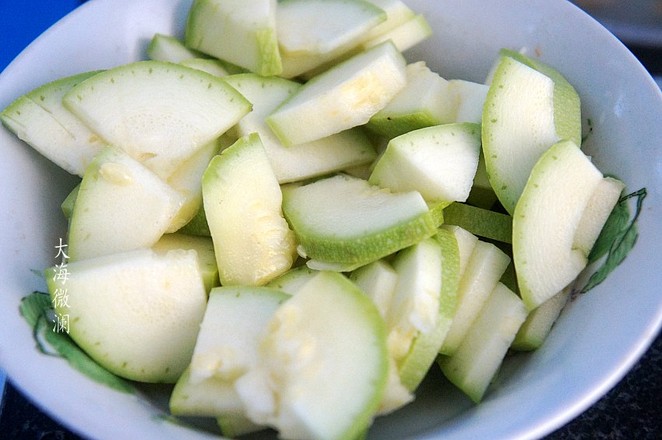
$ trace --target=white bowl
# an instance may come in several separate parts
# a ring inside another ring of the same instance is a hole
[[[622,178],[630,191],[645,187],[649,191],[638,223],[640,237],[633,251],[606,282],[569,304],[543,348],[529,355],[518,355],[510,358],[481,405],[473,406],[437,374],[431,376],[412,405],[376,422],[370,438],[382,439],[537,438],[569,421],[609,390],[631,367],[654,339],[662,322],[662,306],[659,239],[662,235],[662,94],[650,76],[624,46],[586,14],[566,1],[408,0],[411,7],[426,14],[436,33],[430,40],[406,54],[411,61],[425,59],[431,68],[446,77],[483,81],[500,47],[526,48],[561,71],[577,89],[582,99],[585,120],[591,119],[593,128],[585,147],[602,171]],[[4,259],[0,267],[2,290],[0,297],[0,363],[12,380],[44,409],[77,432],[96,438],[189,439],[212,437],[206,433],[166,421],[162,387],[148,386],[135,396],[119,393],[93,382],[76,372],[64,360],[37,353],[30,329],[18,313],[19,300],[33,290],[44,290],[44,281],[33,272],[55,263],[57,240],[65,235],[65,223],[58,206],[77,180],[57,169],[5,130],[0,131],[3,158],[0,162],[1,218]],[[107,68],[144,57],[145,44],[155,32],[181,35],[190,0],[94,0],[74,11],[29,46],[0,76],[0,107],[4,108],[16,97],[49,80],[87,70]]]

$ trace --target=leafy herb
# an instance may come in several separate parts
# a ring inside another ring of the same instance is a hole
[[[21,300],[19,309],[21,314],[32,328],[37,348],[41,353],[65,358],[71,366],[96,382],[106,385],[116,390],[128,393],[133,393],[134,389],[128,382],[113,374],[98,364],[79,348],[66,332],[54,330],[54,314],[49,294],[40,292],[34,292]]]
[[[594,262],[607,253],[607,256],[603,264],[589,279],[579,293],[587,292],[599,284],[623,261],[634,246],[638,237],[636,222],[642,210],[643,201],[647,194],[647,189],[643,188],[621,198],[610,215],[589,256],[589,261]],[[631,198],[636,198],[635,213],[630,221],[629,201]]]

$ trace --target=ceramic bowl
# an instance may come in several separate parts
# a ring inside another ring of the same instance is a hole
[[[640,237],[633,251],[604,283],[569,303],[543,347],[534,353],[509,357],[481,404],[473,405],[434,371],[425,382],[414,403],[388,417],[378,418],[370,434],[370,439],[520,439],[541,437],[572,419],[608,391],[640,357],[658,333],[662,320],[662,306],[659,241],[662,231],[662,93],[634,56],[602,26],[569,2],[546,0],[435,0],[407,0],[412,8],[425,14],[435,33],[430,39],[405,54],[410,61],[426,60],[430,68],[445,77],[484,81],[500,48],[523,49],[559,69],[581,95],[584,124],[592,130],[584,146],[602,172],[620,177],[631,191],[646,187],[648,192],[638,224]],[[119,393],[85,378],[62,359],[37,352],[31,330],[18,312],[20,299],[34,290],[44,290],[44,281],[37,272],[55,263],[57,241],[65,237],[66,225],[59,205],[78,180],[55,167],[4,129],[0,131],[1,158],[0,163],[0,231],[4,257],[0,269],[1,292],[0,299],[0,364],[16,384],[48,413],[80,434],[94,438],[189,439],[215,438],[217,433],[174,423],[167,416],[167,390],[160,386],[143,386],[134,394]],[[190,0],[91,0],[57,23],[22,52],[0,76],[0,107],[48,80],[88,70],[108,68],[145,57],[146,44],[155,32],[181,36]]]

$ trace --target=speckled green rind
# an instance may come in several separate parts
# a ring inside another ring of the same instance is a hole
[[[521,297],[529,310],[535,309],[571,283],[587,265],[587,251],[576,246],[575,236],[583,214],[595,190],[603,178],[602,174],[582,151],[572,141],[561,141],[549,148],[540,158],[532,170],[531,175],[513,214],[513,257]]]
[[[308,434],[306,438],[353,440],[364,433],[371,423],[380,404],[387,383],[388,365],[388,351],[386,343],[386,326],[374,303],[353,283],[341,274],[330,272],[320,272],[298,294],[293,296],[277,310],[271,327],[288,329],[270,333],[263,342],[264,353],[271,354],[286,344],[295,344],[307,339],[314,338],[316,350],[309,354],[311,363],[320,374],[304,374],[310,370],[302,370],[300,374],[290,377],[289,382],[281,392],[281,413],[285,415],[287,425],[283,426],[277,420],[276,425],[284,438],[291,438],[291,428],[300,435],[304,432]],[[295,368],[294,364],[285,361],[284,368]],[[293,394],[288,387],[295,387],[300,391]]]
[[[104,146],[104,142],[63,105],[62,98],[73,87],[98,73],[100,71],[90,71],[58,79],[38,87],[15,100],[0,113],[0,120],[5,127],[41,154],[71,174],[82,176],[86,167],[92,159]]]
[[[190,8],[185,31],[185,45],[189,47],[265,76],[277,75],[283,72],[276,33],[275,13],[271,0],[249,3],[242,0],[225,1],[215,0],[195,0]],[[248,12],[246,8],[253,8],[253,12]]]
[[[445,337],[450,327],[457,303],[457,295],[460,276],[460,261],[458,244],[453,233],[446,229],[439,229],[435,238],[441,249],[442,263],[441,267],[442,277],[442,285],[440,295],[440,306],[438,322],[434,329],[428,333],[420,333],[413,342],[409,352],[403,360],[399,362],[398,368],[402,384],[410,391],[415,391],[423,380],[429,369],[433,365]]]
[[[491,185],[504,208],[512,214],[531,171],[540,155],[555,143],[565,139],[571,140],[579,147],[581,139],[581,111],[579,97],[574,89],[560,74],[541,62],[512,51],[502,50],[485,102],[482,118],[482,132],[483,148],[487,171]]]
[[[534,58],[530,57],[518,52],[506,49],[503,49],[499,52],[504,56],[508,56],[526,65],[535,69],[551,78],[554,82],[554,120],[557,133],[560,139],[565,139],[573,141],[577,145],[581,145],[582,138],[581,131],[581,117],[568,117],[568,114],[580,116],[580,99],[578,94],[574,88],[560,72],[554,68]]]
[[[506,243],[512,243],[512,217],[506,214],[477,207],[462,203],[453,203],[444,209],[443,213],[446,224],[457,225],[478,236]]]
[[[307,185],[286,187],[283,190],[283,210],[295,233],[302,253],[309,258],[331,266],[337,265],[345,271],[364,265],[409,246],[435,234],[437,229],[437,221],[420,197],[409,197],[402,205],[403,213],[399,213],[397,218],[380,228],[375,228],[370,216],[376,213],[367,204],[365,209],[348,212],[347,200],[344,195],[354,198],[354,202],[362,205],[364,200],[368,203],[376,197],[383,197],[386,204],[403,195],[385,192],[369,185],[366,181],[341,175],[315,182],[309,185],[326,185],[320,192],[317,187],[313,192],[307,192]],[[366,223],[359,233],[343,236],[329,232],[328,226],[334,224],[338,215],[349,217],[357,224]],[[312,204],[315,200],[319,204],[322,198],[325,212],[319,212]],[[353,191],[346,191],[350,186],[358,191],[354,195]]]
[[[99,73],[76,85],[67,92],[62,99],[63,105],[88,126],[91,130],[108,143],[120,148],[164,179],[168,178],[181,164],[198,150],[223,134],[251,109],[251,104],[238,92],[220,78],[199,70],[168,62],[148,60],[124,64]]]
[[[492,292],[458,348],[452,356],[439,356],[438,363],[445,376],[468,396],[473,402],[477,403],[481,401],[488,387],[497,373],[512,341],[527,315],[527,311],[519,297],[499,282]]]

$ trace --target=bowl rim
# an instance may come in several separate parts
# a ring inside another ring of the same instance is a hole
[[[648,348],[659,332],[662,325],[662,301],[654,313],[644,332],[644,336],[629,350],[616,368],[601,380],[600,384],[584,395],[582,399],[575,402],[553,418],[539,425],[535,430],[527,432],[519,432],[522,439],[531,435],[538,436],[550,432],[577,415],[596,401],[618,382],[632,367]],[[22,52],[0,75],[0,94],[4,93],[1,83],[9,76],[35,51],[41,50],[42,41],[49,38],[56,33],[69,26],[85,19],[96,11],[105,8],[112,9],[113,0],[95,0],[81,6],[52,26]],[[70,425],[73,420],[66,420],[72,408],[68,407],[64,411],[57,407],[57,400],[50,396],[48,392],[25,385],[20,379],[28,376],[26,372],[31,370],[21,372],[19,367],[13,364],[7,373],[11,376],[19,378],[17,385],[29,396],[37,402],[45,402],[45,410],[56,418],[61,420]],[[26,84],[20,89],[25,91],[37,83],[50,76],[56,75],[56,71],[48,71],[34,78],[32,84]],[[86,432],[91,432],[92,426],[96,426],[94,420],[83,420],[80,425],[72,426]],[[46,362],[60,373],[66,369],[54,366],[53,362]],[[157,0],[146,0],[143,4],[154,4]],[[101,432],[101,435],[111,436],[111,431]],[[614,38],[611,44],[617,45],[622,44]],[[0,359],[5,360],[5,355],[0,350]],[[658,92],[658,100],[662,104],[662,95]],[[174,4],[178,0],[173,0],[168,4]],[[57,387],[58,391],[63,392],[63,388]],[[64,374],[68,380],[71,375]],[[187,0],[176,4],[185,4]],[[628,51],[623,46],[620,50]],[[177,24],[172,23],[173,30]],[[80,383],[74,379],[72,383]],[[651,77],[651,84],[655,85]],[[92,397],[86,394],[86,398]],[[644,79],[639,72],[640,78]],[[139,402],[136,407],[140,407]]]

